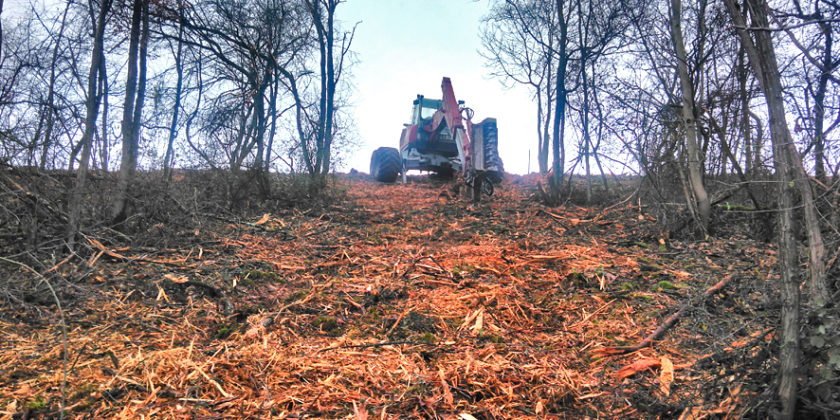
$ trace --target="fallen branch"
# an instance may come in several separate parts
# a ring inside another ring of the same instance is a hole
[[[99,241],[90,237],[86,237],[89,243],[98,249],[104,254],[116,259],[120,259],[132,262],[141,262],[154,263],[171,266],[180,267],[192,267],[195,265],[186,265],[182,263],[174,262],[166,260],[143,257],[144,256],[132,257],[126,256],[119,253],[106,247]]]
[[[686,310],[692,306],[692,302],[690,301],[681,306],[679,310],[667,318],[665,322],[638,344],[633,346],[619,346],[599,348],[592,351],[593,355],[603,357],[603,356],[622,355],[632,353],[652,345],[653,341],[658,340],[673,326]],[[700,302],[703,302],[707,298],[721,289],[734,277],[730,274],[708,289],[700,297]]]
[[[395,341],[388,341],[368,344],[346,345],[330,347],[319,350],[318,353],[334,350],[341,349],[347,349],[352,348],[359,349],[380,347],[384,346],[393,345],[416,345],[437,346],[437,344],[419,341],[407,340],[399,340]]]

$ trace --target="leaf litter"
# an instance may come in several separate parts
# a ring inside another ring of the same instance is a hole
[[[472,206],[447,194],[449,186],[419,180],[408,185],[383,185],[353,178],[338,181],[349,197],[318,213],[285,209],[257,215],[247,222],[208,224],[182,247],[141,249],[89,239],[97,253],[77,264],[64,264],[56,272],[68,278],[81,278],[91,293],[64,308],[68,321],[66,411],[69,418],[527,418],[605,417],[678,418],[734,417],[763,393],[760,381],[767,373],[775,319],[765,311],[774,255],[767,245],[740,237],[693,242],[672,241],[646,208],[626,202],[606,208],[568,206],[548,209],[528,198],[534,178],[514,177],[486,202]],[[0,314],[0,419],[56,415],[61,397],[62,343],[57,317],[36,321],[7,306]],[[620,350],[641,342],[677,312],[680,320],[646,345],[630,352]],[[728,276],[737,277],[725,287],[703,294]]]

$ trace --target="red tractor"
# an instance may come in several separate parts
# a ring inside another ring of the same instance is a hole
[[[472,188],[474,200],[482,193],[493,195],[493,184],[500,182],[504,171],[498,152],[498,133],[495,118],[487,118],[476,124],[471,121],[475,111],[463,106],[464,102],[456,100],[450,78],[444,77],[442,83],[442,99],[429,99],[420,94],[414,101],[410,123],[402,131],[399,150],[391,147],[380,147],[372,153],[370,173],[378,181],[388,183],[395,182],[401,173],[404,183],[406,171],[414,169],[433,172],[442,177],[451,177],[457,173],[462,175],[466,184]]]

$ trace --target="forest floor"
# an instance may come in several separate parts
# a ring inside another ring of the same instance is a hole
[[[747,413],[766,412],[771,404],[777,312],[772,303],[775,253],[772,246],[741,235],[697,241],[671,240],[655,217],[630,199],[607,207],[546,207],[529,198],[537,178],[510,177],[489,200],[475,205],[454,196],[449,186],[421,177],[406,185],[384,185],[348,175],[336,181],[342,198],[318,210],[280,209],[250,220],[206,221],[194,230],[155,225],[156,245],[118,244],[86,238],[94,253],[83,262],[55,261],[50,272],[56,288],[76,297],[64,300],[65,341],[57,308],[47,299],[0,307],[0,419],[57,417],[63,386],[67,418],[377,418],[735,418]],[[678,321],[651,345],[628,353],[622,347],[638,344],[679,311]],[[22,269],[13,275],[38,280]]]

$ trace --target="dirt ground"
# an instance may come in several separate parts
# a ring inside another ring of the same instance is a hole
[[[771,411],[774,353],[773,249],[743,235],[686,242],[669,238],[661,221],[633,200],[617,201],[606,207],[545,207],[530,198],[537,179],[513,177],[497,188],[494,197],[475,206],[459,198],[449,186],[420,177],[406,186],[377,184],[358,176],[336,180],[342,198],[315,212],[283,207],[246,220],[209,220],[192,229],[153,225],[147,234],[165,238],[153,244],[118,244],[89,236],[86,240],[93,253],[85,258],[51,262],[50,278],[64,304],[65,341],[58,309],[46,294],[0,308],[0,415],[1,419],[56,417],[63,397],[67,418],[167,418],[190,419],[291,418],[455,418],[464,419],[551,418],[733,418]],[[627,353],[625,348],[640,343],[677,312],[676,323],[649,346]],[[32,284],[41,279],[22,268],[12,274]],[[703,294],[717,283],[721,289]]]

